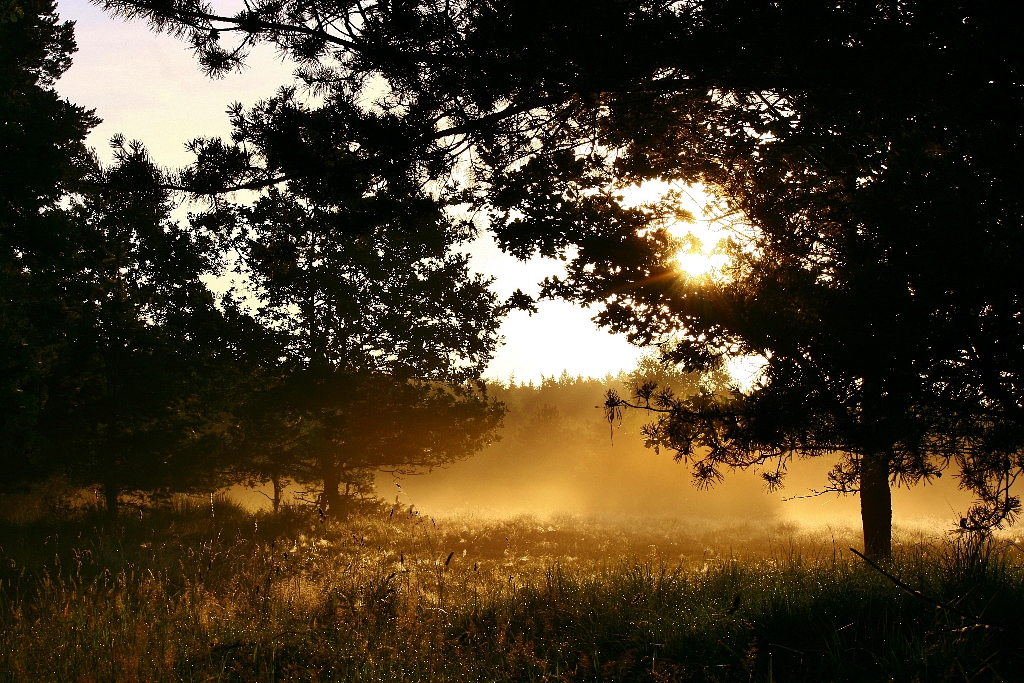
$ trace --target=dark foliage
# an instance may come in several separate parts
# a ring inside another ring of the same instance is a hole
[[[173,179],[156,167],[141,144],[114,138],[115,163],[104,168],[82,144],[95,117],[55,96],[52,84],[69,65],[74,46],[72,25],[59,23],[51,4],[14,3],[2,9],[3,109],[0,225],[4,282],[0,329],[2,356],[3,482],[7,486],[63,476],[71,485],[103,487],[108,512],[116,517],[119,494],[210,490],[235,479],[322,483],[324,508],[336,511],[339,485],[362,494],[380,466],[416,472],[469,455],[487,443],[501,419],[502,407],[488,398],[478,378],[496,343],[497,318],[506,310],[454,249],[472,230],[446,217],[450,191],[426,188],[401,173],[381,177],[362,168],[374,158],[401,169],[403,160],[333,143],[350,137],[337,124],[353,116],[372,129],[375,118],[335,97],[329,107],[312,110],[287,89],[252,113],[234,111],[236,135],[252,152],[214,140],[195,140],[196,166]],[[251,203],[216,201],[183,224],[172,219],[175,185],[223,190],[233,168],[251,185],[253,158],[270,168],[298,165],[310,172],[285,188],[270,187]],[[231,263],[257,304],[250,312],[236,289],[217,299],[206,284]]]
[[[697,472],[712,481],[724,466],[776,463],[779,475],[790,456],[841,452],[835,487],[862,492],[874,554],[888,553],[888,484],[896,478],[911,482],[936,475],[954,461],[981,503],[962,523],[980,529],[1013,517],[1019,505],[1009,486],[1022,469],[1022,294],[1016,265],[1021,258],[1018,148],[1021,142],[1019,4],[1004,1],[904,3],[738,0],[699,3],[575,2],[386,2],[366,4],[333,0],[257,1],[229,17],[196,0],[107,0],[103,6],[183,36],[212,75],[240,66],[249,45],[267,41],[301,63],[299,78],[327,99],[317,118],[331,124],[305,140],[309,153],[244,160],[226,175],[212,162],[182,179],[200,192],[194,178],[206,172],[229,179],[205,184],[206,192],[236,184],[314,183],[335,151],[358,149],[359,168],[384,182],[418,177],[451,186],[469,165],[468,197],[488,211],[498,242],[511,253],[567,255],[568,275],[546,283],[544,293],[604,305],[599,321],[642,342],[678,338],[670,358],[692,369],[714,367],[726,355],[750,353],[769,358],[764,380],[752,395],[723,403],[678,405],[663,443],[687,455],[693,443],[713,450],[696,461]],[[724,281],[699,281],[675,272],[670,261],[678,247],[664,225],[672,206],[625,209],[618,189],[650,179],[702,183],[717,195],[726,214],[740,217],[731,245],[733,264]],[[284,130],[290,119],[265,106],[252,116],[274,116]],[[382,92],[371,109],[355,106]]]
[[[0,460],[4,468],[3,484],[8,486],[37,477],[45,469],[37,427],[48,396],[47,384],[52,362],[67,344],[60,331],[67,317],[60,303],[62,270],[61,255],[75,244],[69,215],[58,206],[67,193],[76,190],[91,164],[83,139],[97,120],[90,112],[60,99],[52,85],[70,65],[71,55],[76,50],[71,23],[59,21],[52,2],[26,1],[0,5],[0,212],[0,434]]]
[[[111,511],[115,510],[119,492],[207,490],[216,486],[224,468],[212,456],[230,404],[225,398],[232,376],[232,329],[202,278],[218,272],[217,236],[177,224],[168,217],[173,207],[162,176],[140,144],[115,140],[115,164],[88,175],[89,188],[68,212],[77,235],[73,251],[65,252],[61,304],[70,313],[66,326],[67,346],[54,362],[43,426],[51,442],[53,471],[68,475],[83,486],[101,483]]]
[[[323,137],[338,136],[332,108],[310,110],[286,90],[250,115],[236,111],[233,120],[238,138],[245,138],[250,151],[270,164],[289,156],[316,155],[301,161],[304,167],[317,166],[316,175],[265,190],[251,206],[214,203],[202,220],[234,225],[240,276],[247,278],[258,306],[257,320],[265,331],[249,343],[257,384],[239,411],[238,449],[243,456],[240,467],[254,479],[290,479],[319,487],[321,509],[342,517],[357,496],[372,492],[373,470],[422,471],[469,456],[491,440],[504,410],[488,396],[479,378],[497,343],[496,325],[506,309],[489,289],[490,281],[468,271],[468,259],[454,249],[473,234],[470,226],[451,220],[444,210],[447,200],[400,176],[381,177],[364,171],[364,150],[330,144]],[[208,154],[234,153],[215,141],[196,141],[200,170]],[[309,145],[306,136],[316,137],[322,144]]]

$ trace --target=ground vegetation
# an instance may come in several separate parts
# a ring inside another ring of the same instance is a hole
[[[846,550],[843,538],[802,536],[791,528],[723,527],[705,521],[632,527],[578,518],[529,518],[487,522],[468,518],[433,519],[403,507],[387,507],[338,525],[288,506],[276,514],[252,515],[224,501],[200,499],[122,519],[118,534],[97,534],[92,515],[0,527],[4,566],[0,573],[0,676],[3,680],[76,681],[84,677],[151,680],[620,681],[739,681],[1016,680],[1023,580],[1020,553],[1009,538],[897,539],[889,572],[921,596],[905,590]]]

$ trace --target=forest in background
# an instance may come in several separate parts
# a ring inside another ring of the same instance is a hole
[[[402,501],[414,502],[421,510],[490,514],[523,514],[581,513],[603,515],[679,515],[713,517],[761,517],[772,514],[773,505],[765,494],[763,482],[752,472],[725,481],[710,496],[694,487],[688,468],[674,462],[672,453],[645,448],[640,431],[651,416],[633,412],[610,424],[603,413],[604,395],[610,389],[622,391],[654,369],[655,360],[629,374],[599,379],[566,376],[546,378],[537,384],[495,386],[492,394],[506,405],[505,426],[498,432],[499,440],[470,459],[420,477],[401,479]],[[697,391],[695,378],[678,373],[673,378],[677,391]],[[386,496],[390,476],[378,476],[379,487]]]
[[[858,496],[826,492],[818,496],[812,494],[827,488],[831,462],[826,459],[804,459],[791,464],[783,489],[770,493],[755,470],[730,472],[724,481],[708,487],[699,486],[686,464],[676,462],[672,451],[646,448],[641,430],[653,417],[639,411],[626,412],[612,431],[600,405],[608,388],[623,392],[631,381],[672,374],[643,361],[635,372],[602,379],[565,376],[545,378],[540,384],[492,387],[492,394],[508,406],[503,428],[497,432],[500,439],[472,457],[418,476],[399,478],[402,502],[434,514],[463,514],[493,516],[508,514],[578,514],[626,518],[670,516],[682,519],[764,522],[768,519],[812,527],[824,524],[858,527],[860,513]],[[893,487],[893,507],[897,526],[938,531],[954,526],[958,517],[972,502],[971,495],[958,487],[954,474],[921,487]],[[377,476],[377,491],[391,501],[397,492],[394,476],[384,472]],[[675,375],[677,388],[687,384],[685,376]]]
[[[771,513],[774,507],[755,472],[739,473],[712,491],[697,491],[687,468],[675,462],[671,453],[646,448],[640,430],[651,417],[635,411],[609,424],[602,405],[608,390],[627,391],[630,386],[656,375],[683,392],[701,389],[701,377],[661,368],[655,357],[649,356],[632,372],[600,379],[568,376],[544,378],[540,383],[488,383],[488,394],[503,405],[506,411],[494,441],[468,459],[415,474],[380,470],[374,479],[375,488],[366,495],[413,506],[431,515],[455,513],[490,516],[529,514],[679,515],[758,518]],[[268,506],[271,486],[262,486],[256,494],[237,486],[231,489],[233,498],[254,506]],[[292,485],[284,498],[305,497],[300,486]],[[716,375],[717,390],[725,390],[727,376]]]

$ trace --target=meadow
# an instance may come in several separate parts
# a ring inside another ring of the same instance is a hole
[[[228,501],[180,497],[157,508],[129,511],[110,529],[99,512],[87,509],[6,521],[0,529],[0,681],[1008,681],[1024,679],[1024,554],[1011,538],[901,536],[889,572],[922,595],[913,595],[848,551],[856,536],[768,523],[599,517],[432,518],[407,507],[375,505],[346,521],[328,521],[309,509],[288,506],[277,514],[252,512]]]

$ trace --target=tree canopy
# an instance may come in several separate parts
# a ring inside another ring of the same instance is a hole
[[[256,453],[272,445],[270,461],[256,467],[257,475],[323,483],[322,509],[334,514],[347,507],[370,472],[382,468],[426,469],[469,456],[490,441],[504,411],[488,397],[478,380],[497,343],[497,321],[506,308],[489,289],[490,281],[469,272],[467,258],[451,248],[466,236],[465,227],[449,221],[438,201],[412,187],[402,197],[351,178],[331,195],[299,194],[301,185],[284,192],[271,188],[251,206],[235,206],[241,274],[246,275],[257,300],[257,318],[267,331],[259,376],[263,382],[244,411],[257,427],[247,436]],[[279,427],[276,435],[265,434],[268,423]],[[339,499],[338,484],[346,484],[347,495]]]
[[[59,299],[61,284],[60,255],[74,243],[69,217],[59,204],[63,198],[78,187],[91,162],[83,140],[97,121],[93,114],[58,97],[52,86],[70,64],[71,55],[76,50],[71,23],[59,21],[52,2],[27,1],[4,6],[0,21],[0,159],[0,254],[0,430],[5,436],[0,442],[0,459],[4,461],[8,484],[35,477],[44,468],[37,425],[47,397],[47,377],[51,363],[66,345],[60,333],[65,317]]]
[[[151,159],[142,143],[113,138],[114,163],[104,166],[83,143],[95,116],[58,98],[52,88],[74,49],[72,26],[59,23],[52,4],[20,3],[3,9],[3,147],[8,153],[0,170],[0,217],[4,286],[0,321],[5,439],[0,464],[5,486],[61,475],[77,486],[103,488],[109,515],[116,516],[119,494],[209,490],[234,481],[294,478],[322,489],[322,509],[339,514],[376,468],[418,471],[467,457],[491,440],[504,412],[478,379],[497,342],[497,320],[509,308],[489,290],[490,281],[472,273],[456,246],[474,233],[471,225],[447,217],[450,189],[425,187],[398,174],[386,181],[363,169],[360,150],[308,145],[310,134],[336,135],[333,121],[284,90],[253,115],[236,109],[235,127],[248,130],[252,157],[319,167],[307,180],[242,199],[221,197],[183,219],[173,217],[184,181],[194,189],[225,178],[206,173],[213,158],[222,170],[247,159],[245,148],[199,138],[191,144],[202,163],[172,178]],[[213,282],[231,267],[249,299],[234,289],[215,295]],[[29,165],[22,173],[8,160],[17,157]],[[275,116],[284,116],[296,126],[277,126]],[[339,500],[339,484],[355,490]]]
[[[230,405],[224,398],[235,353],[229,322],[203,278],[216,274],[220,267],[216,236],[169,218],[173,206],[162,176],[141,144],[115,139],[115,163],[108,168],[97,167],[87,178],[89,186],[69,210],[76,233],[75,248],[62,255],[61,302],[72,313],[62,331],[68,339],[67,348],[55,359],[43,425],[53,443],[51,465],[83,486],[102,484],[110,512],[116,510],[118,494],[129,491],[186,491],[216,487],[223,469],[212,456],[216,434]]]
[[[105,0],[101,5],[122,16],[142,18],[189,41],[211,75],[240,67],[253,44],[269,42],[300,64],[299,81],[324,98],[311,124],[274,105],[238,114],[233,144],[208,144],[180,183],[196,192],[281,185],[325,187],[339,155],[379,183],[430,183],[485,210],[499,244],[514,255],[557,254],[567,258],[567,276],[545,282],[544,294],[604,304],[597,320],[641,343],[676,339],[669,357],[691,369],[712,369],[730,354],[759,354],[768,360],[763,380],[750,396],[706,406],[664,404],[674,417],[667,443],[689,458],[694,444],[712,448],[696,465],[713,480],[723,467],[782,464],[791,456],[845,452],[833,480],[841,490],[861,489],[869,554],[889,552],[888,482],[928,479],[956,459],[964,482],[983,502],[962,523],[979,529],[1014,515],[1019,505],[1009,487],[1021,467],[1022,282],[1015,269],[1021,258],[1018,148],[1021,143],[1020,8],[1016,3],[718,0],[711,2],[559,2],[260,0],[229,16],[198,0]],[[739,222],[730,246],[732,263],[723,280],[688,278],[670,263],[678,247],[667,227],[673,205],[624,208],[621,189],[653,179],[705,185]],[[296,144],[254,157],[246,145],[269,131]]]
[[[110,513],[115,515],[120,492],[186,491],[215,485],[222,468],[212,459],[214,426],[225,405],[211,389],[222,382],[230,357],[229,323],[202,279],[215,273],[220,263],[214,234],[170,219],[173,204],[166,180],[140,144],[114,139],[115,162],[103,167],[84,143],[86,134],[99,120],[91,113],[60,98],[53,89],[56,79],[69,67],[75,47],[71,23],[59,21],[52,3],[13,3],[0,25],[3,55],[0,140],[5,156],[0,168],[0,234],[4,280],[0,326],[2,394],[5,436],[0,453],[5,488],[61,475],[77,486],[102,486]]]

